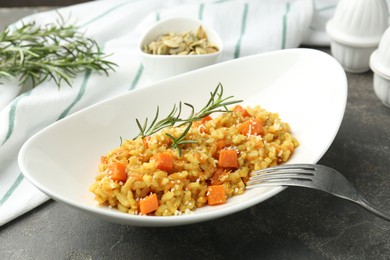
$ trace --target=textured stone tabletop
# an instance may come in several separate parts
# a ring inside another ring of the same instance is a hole
[[[192,225],[164,228],[145,228],[113,224],[85,214],[58,202],[50,201],[5,225],[0,228],[0,259],[390,259],[390,223],[380,219],[351,203],[318,191],[300,188],[289,188],[264,202],[235,214],[210,221]],[[390,109],[382,105],[373,90],[373,75],[371,71],[363,74],[347,74],[349,89],[347,108],[341,127],[333,143],[319,163],[335,168],[344,174],[369,201],[390,213]],[[38,9],[0,9],[0,25],[2,29],[6,24]]]

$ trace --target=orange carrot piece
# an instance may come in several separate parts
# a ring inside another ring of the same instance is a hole
[[[236,105],[233,109],[233,112],[238,113],[242,113],[240,114],[244,117],[250,116],[249,112],[241,106],[240,105]]]
[[[225,203],[227,199],[227,197],[225,193],[224,185],[214,185],[208,187],[207,195],[208,201],[208,205],[216,205]]]
[[[239,128],[241,134],[246,135],[263,135],[264,133],[263,127],[261,123],[257,120],[256,119],[253,119],[243,122]]]
[[[222,149],[219,154],[218,165],[219,167],[228,168],[238,168],[238,156],[236,151],[234,150],[232,150]]]
[[[204,123],[213,119],[209,114],[208,116],[204,117],[199,121],[202,123]]]
[[[157,169],[159,169],[168,172],[168,173],[173,171],[174,166],[174,158],[172,153],[166,152],[162,152],[164,153],[159,153],[153,156],[153,158],[155,161],[157,165]]]
[[[127,179],[126,165],[122,164],[124,163],[117,162],[113,164],[110,164],[109,167],[109,172],[112,180],[120,181],[125,182]]]
[[[158,208],[159,204],[158,203],[158,199],[156,193],[152,193],[152,194],[144,198],[139,200],[140,213],[145,215],[154,211]]]

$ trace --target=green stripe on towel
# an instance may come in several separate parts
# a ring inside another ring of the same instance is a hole
[[[331,6],[327,6],[317,9],[318,12],[326,11],[331,9],[335,9],[337,5],[329,5]]]
[[[281,48],[284,49],[286,48],[287,32],[287,17],[290,10],[290,3],[286,3],[286,7],[285,14],[283,16],[283,24],[282,37],[282,41]]]
[[[203,20],[204,8],[204,3],[203,3],[199,5],[198,15],[198,19],[201,20]]]
[[[57,120],[59,120],[63,118],[68,115],[69,111],[75,106],[82,97],[84,95],[87,84],[88,81],[91,74],[91,70],[87,70],[84,76],[84,78],[78,94],[74,100],[61,114],[58,118]]]
[[[142,63],[139,66],[135,76],[133,80],[129,89],[129,91],[135,89],[138,84],[141,77],[143,73],[144,69],[144,67]],[[161,19],[161,15],[159,11],[156,11],[155,16],[156,23],[157,21],[158,23]]]
[[[218,4],[231,1],[233,0],[216,0],[218,1],[214,1],[213,3]]]
[[[14,100],[10,108],[8,119],[8,130],[6,136],[1,145],[3,145],[8,141],[12,134],[14,129],[16,112],[17,106],[19,102],[23,97],[28,96],[30,95],[32,90],[30,90],[22,94]]]
[[[8,190],[0,200],[0,206],[2,206],[10,197],[16,189],[20,184],[24,178],[23,174],[21,172],[16,179]]]
[[[156,21],[159,21],[161,18],[160,12],[158,11],[157,10],[155,15],[156,17]]]
[[[129,4],[133,2],[135,2],[135,0],[130,0],[132,1],[126,1],[119,4],[115,6],[114,6],[107,10],[103,12],[94,18],[88,21],[81,25],[80,24],[81,29],[83,27],[85,27],[98,20],[102,18],[110,13],[123,6]]]
[[[234,58],[236,58],[240,57],[240,51],[242,38],[245,33],[246,27],[246,23],[248,12],[248,3],[245,3],[243,12],[242,16],[242,20],[240,36],[237,42],[235,47]]]
[[[129,90],[131,90],[135,89],[138,83],[140,78],[141,78],[144,68],[143,64],[141,63],[132,82],[130,87]]]

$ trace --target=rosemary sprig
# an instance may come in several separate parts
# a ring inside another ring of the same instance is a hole
[[[168,133],[165,134],[173,140],[173,142],[171,146],[173,148],[178,149],[178,153],[179,157],[181,157],[182,151],[180,145],[192,143],[197,143],[197,141],[195,140],[184,140],[184,139],[186,136],[192,125],[192,122],[189,122],[187,126],[183,133],[177,138]]]
[[[71,85],[71,80],[77,76],[81,71],[91,70],[108,75],[109,71],[114,70],[115,63],[106,60],[106,56],[100,48],[96,41],[83,35],[75,25],[66,25],[64,20],[62,19],[56,23],[47,24],[44,26],[39,26],[34,22],[23,24],[18,28],[11,30],[11,27],[7,27],[4,31],[0,33],[0,78],[15,77],[19,77],[19,84],[24,85],[27,81],[31,81],[33,88],[48,79],[53,79],[59,88],[64,80],[69,85]]]
[[[158,121],[159,113],[159,107],[158,107],[154,118],[148,127],[148,118],[146,118],[143,125],[136,118],[136,122],[140,132],[134,139],[140,136],[145,137],[153,134],[167,127],[176,125],[179,126],[187,125],[184,131],[177,138],[168,133],[165,134],[173,140],[171,147],[177,149],[178,149],[179,158],[182,153],[180,145],[198,142],[195,140],[187,140],[185,139],[192,125],[192,123],[198,121],[207,116],[213,113],[220,112],[231,112],[227,106],[241,102],[243,100],[231,100],[234,96],[223,97],[223,87],[221,83],[219,83],[213,92],[210,93],[210,98],[204,107],[196,114],[194,106],[188,103],[183,103],[191,109],[190,115],[185,118],[180,117],[182,110],[182,105],[181,101],[177,107],[176,103],[167,117]]]
[[[194,108],[191,104],[187,103],[184,104],[192,108],[192,112],[191,114],[187,119],[183,120],[184,122],[185,123],[189,121],[193,122],[198,121],[207,116],[213,113],[220,112],[230,112],[230,111],[227,106],[241,102],[243,101],[241,100],[229,100],[234,97],[232,96],[228,96],[230,97],[223,98],[223,87],[221,83],[219,83],[214,91],[210,93],[210,98],[207,103],[199,112],[195,114],[194,112]]]
[[[145,137],[153,134],[169,126],[173,126],[179,119],[181,112],[182,105],[179,102],[179,106],[174,105],[173,108],[167,117],[161,120],[157,121],[159,114],[159,107],[157,107],[156,115],[155,116],[152,122],[148,128],[147,124],[148,126],[148,118],[146,118],[144,123],[142,126],[138,119],[135,120],[140,131],[140,132],[134,139],[138,137],[139,136]]]

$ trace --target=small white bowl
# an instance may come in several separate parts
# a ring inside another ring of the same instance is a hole
[[[377,96],[382,102],[385,106],[390,107],[390,27],[385,32],[381,40],[377,50],[373,52],[370,58],[370,66],[374,74],[374,79],[373,83],[375,92]]]
[[[346,71],[357,73],[368,71],[370,67],[369,64],[370,56],[377,47],[384,32],[388,26],[388,19],[389,13],[386,0],[341,0],[338,4],[333,18],[327,23],[326,30],[331,39],[331,51],[333,56],[339,61]]]
[[[141,41],[139,46],[145,71],[152,80],[160,80],[199,68],[211,65],[219,61],[223,50],[223,44],[219,35],[213,30],[198,20],[189,18],[179,17],[172,18],[163,20],[154,25],[144,36]],[[197,55],[156,55],[145,53],[142,49],[144,45],[146,45],[155,40],[160,36],[167,33],[183,33],[191,31],[196,32],[201,24],[208,37],[208,41],[218,47],[218,51],[214,53]]]

